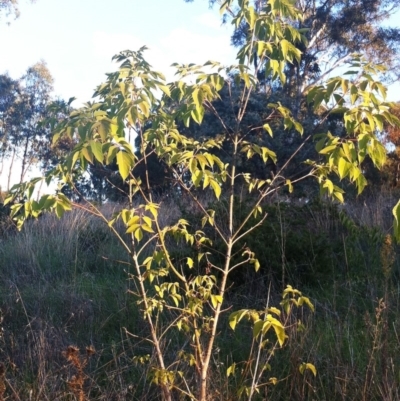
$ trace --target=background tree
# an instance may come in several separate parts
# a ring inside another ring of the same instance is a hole
[[[20,100],[21,89],[19,81],[11,79],[8,75],[0,75],[0,130],[1,146],[0,150],[1,164],[0,174],[3,174],[5,158],[11,158],[11,164],[13,164],[16,152],[16,149],[11,144],[11,139],[16,133],[20,118],[21,111],[20,110]],[[10,185],[10,174],[9,176],[8,183],[8,188]]]
[[[24,76],[17,80],[13,80],[7,75],[0,76],[1,91],[0,96],[0,136],[1,142],[0,155],[3,167],[6,159],[9,165],[7,191],[10,186],[12,173],[15,177],[16,161],[20,162],[19,182],[23,181],[30,168],[39,163],[40,157],[45,147],[46,137],[48,130],[41,122],[48,116],[47,109],[51,99],[52,85],[53,80],[45,62],[39,62],[29,68]]]
[[[272,140],[265,130],[261,129],[266,118],[268,103],[280,103],[290,108],[294,115],[306,129],[312,130],[317,126],[324,130],[328,130],[338,136],[346,136],[346,130],[343,124],[343,116],[339,112],[334,115],[327,113],[323,106],[315,108],[307,102],[305,96],[310,87],[324,80],[341,67],[348,66],[353,54],[362,52],[366,60],[389,67],[382,76],[389,81],[397,78],[398,71],[400,71],[399,60],[400,29],[388,27],[383,25],[400,6],[397,1],[376,0],[357,0],[345,2],[337,0],[320,1],[316,0],[297,0],[295,5],[303,12],[303,20],[296,22],[296,27],[303,33],[306,40],[296,46],[302,51],[301,60],[279,65],[276,59],[262,59],[257,54],[271,43],[259,41],[259,48],[254,48],[253,67],[259,79],[259,85],[251,95],[246,113],[250,113],[247,120],[253,122],[251,127],[253,138],[258,143],[273,149],[278,156],[279,163],[284,164],[301,142],[296,134],[283,129],[283,124],[274,127],[274,136]],[[231,21],[234,26],[232,44],[240,48],[239,57],[245,53],[250,39],[247,19],[238,24],[236,10],[227,5],[230,2],[210,0],[210,5],[216,3],[221,4],[224,11],[224,21]],[[313,140],[304,145],[291,164],[292,178],[308,168],[299,161],[317,157]],[[207,130],[209,137],[217,131],[208,127],[219,127],[212,114],[206,112],[206,121],[213,122],[194,129],[196,136]],[[233,90],[229,93],[230,99],[222,94],[221,100],[216,101],[215,107],[225,107],[228,113],[237,105]],[[295,193],[309,198],[317,194],[316,188],[310,181],[302,183],[303,191]],[[249,162],[254,170],[265,177],[272,173],[260,167],[259,159],[255,158]],[[260,0],[252,2],[255,11],[262,10],[268,2]],[[369,177],[380,175],[372,167]],[[262,27],[256,34],[263,34]],[[275,79],[279,75],[282,79]]]
[[[295,87],[299,93],[303,93],[309,85],[318,83],[351,58],[353,53],[362,53],[366,59],[377,64],[382,63],[387,67],[390,77],[397,80],[399,72],[400,28],[385,25],[393,14],[400,9],[400,4],[395,0],[296,0],[295,4],[303,14],[303,19],[297,23],[296,28],[301,29],[307,41],[299,47],[303,54],[301,61],[286,66],[288,78],[284,84],[287,89]],[[235,15],[235,10],[225,6],[229,3],[221,0],[209,0],[210,7],[216,3],[224,5],[224,21],[232,20],[235,27],[232,37],[232,45],[242,47],[246,42],[246,37],[248,33],[247,22],[243,21],[238,25],[237,20],[231,17]],[[268,2],[264,0],[256,0],[252,2],[256,10],[262,10]],[[189,3],[195,0],[184,0]],[[257,63],[257,57],[253,61]]]
[[[375,178],[375,185],[378,185],[388,190],[396,189],[400,189],[400,130],[398,127],[394,127],[390,125],[387,125],[384,139],[387,143],[386,147],[387,146],[389,150],[388,155],[387,161],[383,169],[382,175]],[[400,119],[400,103],[395,103],[392,107],[392,113]]]
[[[48,105],[51,99],[51,93],[53,90],[53,79],[45,63],[41,61],[28,69],[26,74],[22,78],[22,84],[24,88],[23,99],[25,106],[25,121],[22,123],[20,135],[17,141],[21,147],[21,169],[20,182],[22,182],[26,174],[32,165],[39,161],[38,156],[46,136],[46,129],[39,123],[46,118]]]

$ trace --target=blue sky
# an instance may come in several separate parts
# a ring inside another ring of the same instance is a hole
[[[115,69],[111,62],[111,57],[120,51],[128,49],[135,50],[144,45],[148,46],[147,59],[156,69],[172,77],[169,66],[174,62],[190,62],[201,63],[211,59],[229,63],[234,63],[235,50],[230,47],[230,26],[221,26],[218,9],[209,10],[207,0],[198,0],[189,4],[181,0],[114,0],[110,1],[92,0],[39,0],[34,4],[21,1],[21,17],[8,25],[0,23],[0,73],[7,71],[15,78],[21,76],[28,67],[41,59],[45,60],[55,80],[55,93],[66,99],[75,95],[81,102],[89,100],[95,87],[104,80],[104,74]]]
[[[94,88],[104,80],[104,74],[117,68],[111,62],[111,57],[122,50],[128,49],[135,50],[144,45],[148,46],[147,59],[158,70],[172,78],[172,70],[169,66],[174,62],[188,62],[202,63],[210,59],[233,64],[235,57],[235,50],[230,45],[231,25],[221,26],[218,8],[208,9],[208,0],[196,0],[192,3],[186,3],[182,0],[107,0],[38,0],[33,4],[25,0],[20,0],[21,17],[7,25],[0,20],[0,73],[7,71],[14,78],[20,77],[28,67],[42,59],[46,61],[55,81],[55,93],[65,99],[74,96],[78,99],[74,106],[91,99]],[[399,85],[390,90],[390,96],[394,101],[400,98]],[[400,12],[390,21],[395,25],[400,25]]]

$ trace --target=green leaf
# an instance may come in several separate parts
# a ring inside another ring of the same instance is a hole
[[[52,196],[48,195],[43,195],[45,196],[42,196],[39,202],[39,207],[44,210],[48,210],[55,205],[56,202],[56,198]]]
[[[152,222],[151,218],[147,216],[144,216],[142,217],[146,224],[151,227],[152,226]]]
[[[134,233],[142,226],[138,223],[133,224],[129,225],[128,229],[126,231],[127,234]]]
[[[110,122],[106,120],[101,120],[92,127],[95,129],[96,129],[98,134],[99,134],[102,141],[106,141],[107,136],[110,130]]]
[[[278,316],[282,315],[281,314],[281,312],[278,308],[274,307],[270,307],[269,309],[268,307],[268,311],[277,315]]]
[[[250,77],[248,73],[241,73],[240,76],[243,80],[245,84],[246,88],[250,88],[251,84],[250,81]]]
[[[328,179],[326,179],[323,185],[323,188],[327,188],[329,194],[332,194],[334,189],[334,186],[332,181]]]
[[[264,162],[265,163],[267,162],[268,158],[271,158],[275,164],[277,160],[277,158],[276,153],[269,149],[265,147],[262,147],[261,149],[261,155]],[[260,154],[259,152],[256,153],[258,153]]]
[[[229,376],[234,374],[235,372],[236,364],[234,363],[230,366],[229,366],[226,373],[227,377],[229,377]]]
[[[265,131],[267,131],[270,136],[273,137],[273,132],[269,124],[264,124],[263,127]]]
[[[57,203],[56,206],[55,213],[56,211],[56,215],[59,219],[60,218],[64,215],[65,211],[65,207],[61,203]]]
[[[313,99],[314,105],[313,105],[315,110],[317,110],[320,106],[323,101],[324,101],[325,97],[325,91],[321,89],[319,89],[316,93]]]
[[[156,219],[158,215],[158,208],[159,206],[157,204],[149,202],[150,203],[146,204],[145,209],[146,211],[150,211],[150,212],[153,216]]]
[[[193,91],[192,96],[193,100],[197,110],[199,110],[202,106],[203,99],[202,97],[202,93],[199,88],[197,88]]]
[[[346,161],[344,158],[340,158],[339,160],[338,167],[338,171],[340,179],[342,179],[347,176],[349,172],[352,167],[352,164]]]
[[[333,197],[337,199],[340,203],[344,203],[344,198],[342,193],[340,192],[334,191],[332,195],[333,195]]]
[[[197,107],[196,109],[191,111],[191,116],[196,123],[201,124],[204,117],[204,109],[201,105],[198,109]]]
[[[112,163],[112,162],[115,158],[119,150],[117,146],[113,145],[111,145],[108,149],[106,159],[106,163],[107,165]]]
[[[216,295],[212,294],[210,298],[211,300],[212,305],[215,309],[216,308],[218,304],[222,303],[222,296],[218,295]]]
[[[166,96],[171,97],[171,92],[169,86],[165,85],[159,85],[159,89],[161,89],[164,93]]]
[[[236,326],[244,316],[248,315],[249,311],[250,310],[244,309],[231,313],[231,315],[229,317],[229,324],[233,331],[234,330]]]
[[[351,103],[353,106],[358,98],[358,88],[353,84],[352,84],[350,89],[351,97]]]
[[[367,184],[367,181],[363,174],[360,174],[356,180],[356,185],[358,190],[358,194],[362,193],[362,192]]]
[[[128,226],[130,226],[134,224],[139,224],[140,222],[140,216],[136,215],[133,215],[132,217],[132,211],[125,209],[123,210],[122,210],[121,214],[123,222]]]
[[[102,144],[99,142],[91,140],[89,143],[94,156],[100,163],[103,163],[103,160],[104,156],[102,150]]]
[[[315,311],[314,306],[308,297],[302,296],[300,296],[298,300],[299,307],[300,306],[302,306],[304,304],[308,306],[313,313]]]
[[[247,8],[246,13],[246,19],[248,23],[251,30],[255,27],[254,26],[257,16],[256,13],[254,9],[255,8],[251,6]]]
[[[141,227],[141,229],[150,233],[154,233],[154,230],[151,228],[152,227],[146,224],[142,224]]]
[[[121,150],[117,153],[116,157],[119,171],[119,172],[123,180],[124,180],[128,177],[132,167],[133,167],[133,160],[130,154],[125,151]]]
[[[303,135],[304,131],[304,128],[303,127],[299,122],[295,121],[293,123],[296,130],[296,131],[300,133],[300,135]]]
[[[278,320],[274,318],[270,315],[268,315],[268,321],[270,321],[277,337],[280,346],[283,346],[287,336],[286,337],[285,331],[283,326]]]
[[[143,236],[143,232],[140,228],[136,230],[134,234],[134,236],[139,243],[142,240]]]
[[[316,151],[319,153],[324,147],[326,143],[326,135],[323,135],[321,139],[318,140],[315,146]]]
[[[138,104],[139,109],[140,109],[145,117],[148,118],[150,114],[150,108],[148,102],[144,100]]]
[[[313,374],[315,376],[317,375],[317,371],[314,365],[310,363],[302,363],[299,367],[299,372],[303,375],[305,371],[306,370],[310,370]]]
[[[337,146],[335,145],[330,145],[326,147],[319,151],[320,154],[328,154],[335,150]]]
[[[202,171],[198,169],[196,169],[192,175],[192,180],[195,187],[198,187],[200,184],[202,180],[204,175]]]
[[[398,243],[399,242],[400,244],[400,199],[397,204],[394,207],[392,211],[394,218],[394,235]]]
[[[263,327],[264,323],[264,321],[260,319],[254,323],[253,330],[253,338],[257,338],[261,331]]]
[[[293,185],[291,181],[292,180],[287,179],[286,182],[287,187],[288,185],[289,193],[293,193]]]
[[[258,260],[259,259],[254,259],[254,266],[255,272],[259,272],[258,271],[260,268],[260,264]]]
[[[91,150],[91,148],[85,147],[83,147],[81,151],[81,153],[86,160],[91,163],[93,163],[93,154]],[[78,153],[75,153],[76,156],[78,156]],[[72,164],[71,169],[73,166]]]
[[[284,59],[286,60],[288,57],[288,53],[290,44],[287,40],[283,39],[280,43],[282,54]]]
[[[218,182],[212,179],[211,181],[210,179],[210,184],[214,191],[216,197],[219,199],[221,194],[221,187],[218,183]]]

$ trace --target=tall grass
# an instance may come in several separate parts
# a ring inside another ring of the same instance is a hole
[[[284,281],[297,285],[312,298],[316,306],[316,313],[299,316],[303,325],[294,327],[285,349],[277,349],[271,364],[271,375],[277,378],[276,384],[269,387],[258,399],[277,400],[330,400],[393,401],[399,399],[400,379],[398,373],[400,366],[400,308],[399,265],[397,247],[388,240],[389,216],[383,206],[387,200],[377,197],[377,204],[368,206],[347,204],[344,211],[330,205],[270,205],[270,218],[251,240],[251,248],[259,255],[262,266],[259,276],[248,269],[231,283],[230,301],[235,308],[262,307],[271,282],[273,301],[278,299]],[[91,218],[83,211],[75,211],[65,215],[61,220],[49,215],[27,223],[22,232],[9,234],[1,239],[0,254],[0,363],[0,400],[156,400],[155,394],[147,381],[147,359],[153,358],[144,339],[147,333],[131,289],[129,260],[106,226]],[[233,362],[243,361],[251,336],[248,328],[242,327],[233,332],[227,326],[219,335],[213,366],[211,391],[213,400],[237,400],[235,377],[226,377],[226,369]],[[183,203],[164,201],[160,214],[168,225],[183,214],[190,219],[196,212]],[[319,372],[316,378],[309,372],[300,373],[297,366],[304,361],[314,362]],[[171,254],[176,258],[183,258],[188,250],[171,241]],[[176,352],[172,338],[164,343],[166,352]],[[96,349],[96,353],[89,358],[76,349]],[[218,218],[223,219],[224,208],[221,202]],[[111,215],[113,206],[107,206]]]

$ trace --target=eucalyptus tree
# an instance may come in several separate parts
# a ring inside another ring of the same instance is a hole
[[[12,173],[16,177],[15,173],[17,163],[20,170],[19,182],[23,181],[30,168],[39,162],[41,153],[46,139],[46,127],[39,123],[47,117],[47,107],[51,100],[52,84],[53,79],[45,63],[39,62],[29,68],[22,78],[15,80],[6,75],[0,76],[1,91],[0,96],[0,136],[1,142],[0,155],[3,167],[6,159],[9,165],[8,180],[8,190],[10,186]]]
[[[14,158],[16,153],[11,148],[9,141],[15,132],[17,125],[19,108],[17,100],[21,90],[19,82],[6,75],[0,75],[0,138],[1,142],[0,147],[0,153],[1,163],[0,174],[2,174],[4,170],[4,165],[5,159],[9,157]]]
[[[387,26],[390,17],[400,9],[400,2],[392,0],[353,0],[349,1],[335,0],[296,0],[277,2],[284,4],[295,4],[303,15],[302,20],[293,23],[306,40],[296,45],[303,54],[299,61],[295,60],[291,63],[281,63],[277,68],[277,60],[268,58],[259,58],[257,52],[263,50],[254,47],[253,68],[257,71],[258,85],[250,96],[246,113],[250,115],[241,122],[252,121],[250,129],[256,142],[270,147],[277,153],[280,165],[285,164],[301,141],[297,136],[275,125],[273,141],[266,132],[258,129],[266,117],[267,108],[257,106],[258,104],[279,102],[288,107],[303,126],[313,129],[324,121],[324,130],[334,131],[337,136],[346,135],[342,114],[326,114],[323,108],[313,109],[307,101],[306,96],[311,87],[322,82],[341,68],[349,69],[354,55],[362,53],[365,60],[387,66],[380,76],[389,82],[398,79],[400,68],[399,60],[400,28]],[[249,22],[245,20],[237,21],[235,5],[223,0],[209,0],[209,5],[220,4],[223,11],[223,22],[233,24],[232,44],[240,49],[239,54],[247,49],[250,38]],[[315,148],[311,141],[302,147],[302,151],[291,160],[291,178],[308,169],[299,162],[305,158],[315,158]],[[219,108],[224,107],[227,114],[232,109],[231,105],[236,103],[231,90],[229,97],[223,94],[217,101]],[[267,169],[259,164],[256,158],[250,162],[253,170],[264,176],[274,173],[275,167],[270,165]],[[265,0],[244,1],[258,12],[273,2]],[[315,187],[309,182],[303,183],[304,193],[297,192],[297,196],[305,196],[309,198],[316,194]],[[212,113],[206,113],[206,121],[213,121],[214,129],[208,130],[207,137],[219,126]],[[194,130],[197,135],[203,135],[207,125]],[[255,35],[264,34],[262,27]],[[275,79],[277,74],[281,74],[280,79]]]
[[[290,0],[279,3],[295,5],[303,14],[303,18],[295,24],[307,40],[300,45],[302,56],[301,60],[286,66],[286,74],[288,78],[283,86],[294,88],[300,93],[304,93],[309,86],[322,81],[328,77],[337,69],[351,59],[353,54],[360,53],[370,62],[385,65],[388,79],[398,79],[400,68],[399,56],[400,44],[400,28],[390,25],[390,19],[400,8],[400,3],[396,0]],[[230,1],[220,0],[209,0],[210,5],[219,4],[224,7],[223,20],[232,22],[234,26],[232,37],[232,45],[239,47],[245,46],[248,41],[246,37],[249,33],[247,21],[238,22],[234,8],[225,6]],[[271,4],[272,0],[246,0],[247,4],[253,3],[255,10],[261,11],[267,4]],[[268,60],[264,60],[267,65],[267,80],[269,76]],[[260,61],[257,57],[253,59],[256,64]],[[195,0],[184,0],[190,2]]]
[[[388,125],[387,125],[384,138],[387,148],[389,149],[387,161],[383,169],[382,174],[375,178],[374,184],[381,189],[391,190],[400,188],[400,131],[399,127]],[[393,114],[400,118],[400,103],[398,102],[393,105],[391,110]]]
[[[21,121],[19,137],[15,140],[20,148],[21,166],[20,182],[23,182],[26,174],[33,165],[39,162],[39,155],[46,137],[46,128],[39,123],[47,116],[47,108],[51,100],[51,93],[53,90],[53,79],[50,72],[47,67],[45,62],[41,61],[30,67],[21,79],[24,90],[22,96],[22,101],[25,106],[25,118]]]
[[[96,101],[76,110],[54,129],[54,143],[66,137],[76,142],[74,148],[46,177],[33,179],[11,189],[7,202],[13,201],[12,214],[20,228],[26,218],[53,210],[59,217],[74,207],[84,208],[105,222],[130,257],[130,278],[136,284],[133,293],[148,329],[148,353],[135,358],[137,363],[147,363],[148,381],[159,387],[162,399],[169,401],[179,396],[200,401],[217,398],[212,388],[211,372],[220,369],[212,358],[219,344],[219,333],[224,323],[223,315],[229,313],[229,325],[234,331],[238,324],[247,321],[252,328],[248,360],[230,365],[225,372],[229,377],[227,393],[236,399],[254,399],[263,388],[273,385],[277,380],[269,369],[271,357],[285,344],[295,317],[290,314],[294,308],[306,305],[313,309],[311,301],[289,285],[283,292],[281,305],[274,307],[266,295],[265,308],[233,310],[229,300],[229,279],[235,270],[261,267],[256,255],[242,242],[269,217],[262,208],[267,199],[285,188],[292,192],[300,182],[310,177],[316,180],[322,193],[343,203],[344,192],[339,183],[349,180],[361,193],[366,184],[362,163],[368,157],[375,166],[382,167],[387,151],[376,134],[385,124],[400,125],[400,121],[390,112],[390,104],[385,101],[386,89],[376,78],[383,70],[360,56],[353,56],[350,72],[343,77],[331,78],[309,88],[306,99],[320,120],[309,127],[300,123],[290,108],[278,102],[270,104],[260,128],[273,138],[278,119],[290,136],[296,132],[302,139],[289,158],[280,164],[274,151],[268,146],[254,142],[252,126],[247,124],[246,112],[252,95],[260,86],[258,66],[267,65],[266,74],[279,86],[287,81],[287,66],[302,63],[302,50],[307,42],[306,32],[299,28],[305,16],[290,0],[272,0],[255,8],[245,1],[226,0],[221,6],[221,12],[230,11],[237,26],[247,26],[246,41],[238,53],[238,64],[226,67],[214,61],[201,65],[175,65],[177,80],[168,84],[161,73],[154,71],[144,58],[145,47],[135,51],[124,51],[113,58],[121,65],[95,90]],[[74,191],[76,175],[86,171],[95,162],[108,166],[116,163],[121,180],[125,183],[125,204],[110,218],[89,201],[77,204],[59,190],[36,201],[31,198],[35,188],[41,181],[55,179]],[[182,218],[167,224],[162,224],[163,205],[152,196],[148,159],[154,156],[161,160],[180,192],[200,215],[198,231]],[[214,113],[220,124],[219,135],[202,140],[185,135],[184,127],[203,123],[206,110]],[[305,158],[306,171],[293,178],[287,175],[288,167],[306,144],[314,140],[317,152],[316,159]],[[278,164],[274,174],[263,178],[246,169],[243,154],[247,160],[257,156],[266,164]],[[238,91],[230,118],[214,105],[224,92]],[[342,116],[344,132],[339,136],[328,130],[323,123],[336,111]],[[226,205],[227,215],[219,215],[198,193],[202,191],[207,192]],[[238,188],[253,195],[248,198],[244,217],[234,214],[242,200],[237,196]],[[170,245],[174,239],[184,249],[191,248],[186,256],[173,258]],[[140,150],[136,153],[127,137],[127,130],[134,130],[140,138]],[[305,361],[298,367],[303,375],[307,371],[316,376],[316,367]],[[215,249],[211,237],[218,237],[222,247]],[[225,161],[219,154],[221,150],[231,153]],[[134,174],[138,166],[143,166],[143,175]],[[133,200],[139,194],[142,204],[137,206]]]

